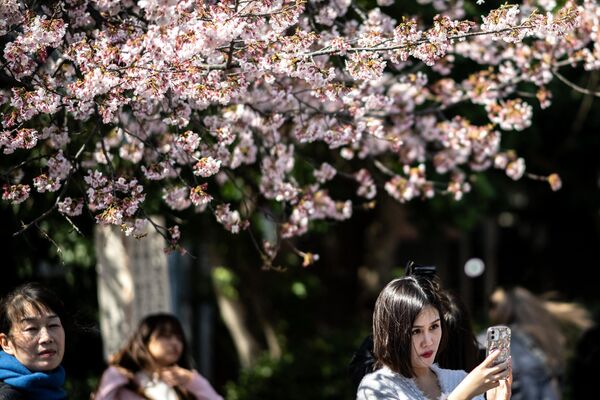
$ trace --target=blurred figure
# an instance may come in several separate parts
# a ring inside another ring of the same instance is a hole
[[[66,394],[63,388],[66,373],[61,365],[65,349],[65,337],[63,304],[53,292],[36,283],[29,283],[17,287],[2,300],[0,307],[0,342],[2,349],[0,353],[0,400],[59,400],[66,399]]]
[[[565,368],[565,352],[566,338],[561,329],[559,322],[545,306],[543,302],[525,288],[519,287],[514,287],[509,289],[498,288],[491,294],[489,316],[491,325],[506,325],[510,327],[512,332],[511,341],[511,350],[513,373],[512,400],[559,400],[561,396],[561,382]],[[481,340],[486,340],[482,335]]]
[[[103,374],[97,391],[93,397],[96,400],[140,400],[144,399],[157,400],[222,400],[221,396],[217,394],[208,381],[196,371],[191,369],[187,351],[188,347],[181,324],[175,316],[169,314],[160,313],[149,315],[144,318],[125,347],[114,356],[110,363],[110,367]]]
[[[570,370],[570,375],[571,397],[576,400],[590,398],[597,390],[597,386],[598,368],[600,364],[600,324],[597,322],[600,321],[600,313],[595,318],[595,324],[584,331],[577,343],[573,360]]]
[[[436,360],[440,367],[449,369],[470,371],[478,365],[484,358],[485,352],[481,352],[473,329],[469,312],[459,296],[449,291],[440,289],[435,266],[422,266],[409,261],[406,271],[406,276],[415,276],[430,280],[438,289],[442,302],[444,319],[447,332],[447,345],[438,351]],[[373,335],[368,335],[363,341],[358,350],[354,353],[349,365],[350,378],[355,389],[356,389],[365,375],[374,371],[375,359],[373,353]]]
[[[468,374],[464,371],[440,368],[434,361],[439,350],[445,348],[447,332],[446,332],[443,301],[437,286],[432,280],[417,276],[408,276],[391,281],[381,292],[377,300],[373,316],[373,329],[375,364],[376,370],[363,378],[358,388],[356,400],[374,400],[395,399],[410,400],[455,398],[483,400],[483,392],[488,400],[508,400],[510,396],[511,374],[510,359],[495,365],[494,361],[501,352],[496,351],[491,354]]]
[[[368,335],[363,341],[359,347],[354,353],[351,360],[348,368],[350,377],[355,392],[364,376],[374,371],[375,359],[373,353],[374,344],[372,335]]]

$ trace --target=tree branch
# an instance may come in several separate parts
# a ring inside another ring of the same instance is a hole
[[[580,86],[570,81],[565,77],[561,74],[559,73],[557,69],[553,69],[552,72],[555,76],[565,84],[575,90],[583,94],[592,96],[596,97],[600,97],[600,92],[596,91],[593,91],[586,88]]]

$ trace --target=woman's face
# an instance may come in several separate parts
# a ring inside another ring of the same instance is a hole
[[[176,334],[162,335],[152,334],[148,343],[148,351],[160,367],[170,366],[176,364],[179,360],[182,354],[183,348],[183,344],[180,338]]]
[[[38,310],[30,304],[26,309],[24,317],[19,321],[13,321],[9,335],[0,334],[0,344],[5,352],[12,355],[22,364],[32,372],[42,371],[46,372],[54,369],[59,366],[63,359],[65,346],[65,333],[59,317],[53,311],[46,309]]]
[[[412,339],[411,362],[412,367],[417,373],[421,369],[429,368],[434,362],[441,339],[442,333],[440,317],[439,312],[433,306],[427,306],[419,313],[412,326]]]

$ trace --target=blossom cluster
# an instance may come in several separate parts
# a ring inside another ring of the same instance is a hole
[[[264,211],[275,224],[278,241],[306,234],[314,220],[344,220],[352,216],[354,207],[372,203],[382,193],[402,202],[445,194],[459,200],[470,190],[468,175],[499,168],[512,180],[528,176],[525,161],[514,149],[501,148],[502,136],[529,128],[536,107],[551,107],[552,95],[548,88],[560,67],[580,64],[588,71],[600,69],[600,7],[594,0],[585,0],[580,6],[571,0],[559,7],[551,1],[500,6],[475,21],[466,20],[462,2],[426,1],[439,13],[430,22],[411,14],[397,20],[385,13],[392,1],[380,0],[371,11],[342,0],[160,1],[60,1],[54,6],[29,9],[21,2],[7,0],[0,4],[1,73],[10,87],[0,93],[3,202],[15,204],[37,200],[38,196],[55,196],[57,211],[68,217],[81,216],[86,207],[100,224],[119,225],[126,234],[144,235],[147,198],[155,199],[176,214],[211,212],[216,222],[234,234],[252,228],[252,214]],[[477,125],[451,110],[458,104],[470,106],[484,121]],[[452,77],[457,59],[467,59],[474,68],[460,80]],[[357,198],[337,198],[331,187],[339,183],[351,186]],[[562,186],[559,176],[547,171],[546,181],[554,191]],[[261,249],[267,260],[275,257],[278,242]],[[179,227],[172,227],[167,238],[172,245],[181,237]]]

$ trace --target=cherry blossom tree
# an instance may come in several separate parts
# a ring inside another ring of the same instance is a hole
[[[481,18],[466,19],[464,0],[418,0],[438,12],[430,21],[411,14],[396,19],[386,13],[393,1],[380,0],[370,10],[349,0],[234,0],[217,1],[169,0],[69,0],[45,2],[0,1],[1,82],[0,101],[2,117],[0,134],[2,197],[18,214],[22,203],[51,199],[52,206],[24,225],[17,235],[55,211],[76,227],[78,219],[90,216],[99,224],[118,225],[127,235],[143,236],[146,229],[155,228],[168,239],[171,249],[181,249],[179,225],[159,226],[149,216],[166,207],[176,214],[181,212],[210,213],[221,226],[235,234],[245,230],[262,234],[259,247],[265,266],[270,266],[283,241],[305,234],[316,219],[348,220],[355,209],[373,207],[380,192],[402,202],[448,194],[459,201],[470,189],[470,176],[492,169],[503,170],[510,179],[529,178],[548,182],[552,190],[559,190],[562,180],[552,171],[529,171],[516,149],[502,148],[502,135],[519,135],[531,125],[534,107],[551,107],[552,95],[547,85],[556,78],[576,88],[560,71],[575,67],[590,71],[600,69],[600,6],[593,0],[573,1],[527,0],[483,12],[483,0],[468,5],[482,9]],[[329,185],[338,180],[354,194],[340,198],[333,195]],[[293,248],[308,266],[319,256]],[[222,193],[225,186],[234,187],[241,195],[234,201]],[[472,120],[462,111],[467,107],[480,117]]]

